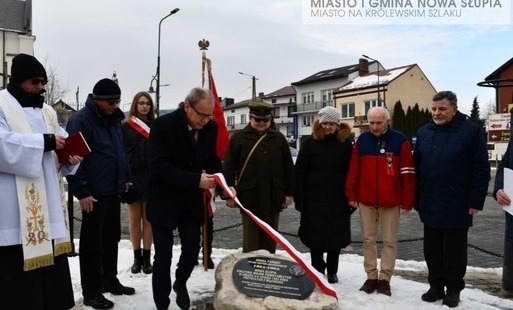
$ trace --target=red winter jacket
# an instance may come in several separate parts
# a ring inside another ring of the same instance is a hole
[[[373,207],[394,207],[399,205],[404,209],[411,210],[414,204],[416,184],[416,177],[410,144],[399,131],[388,129],[378,138],[369,132],[365,132],[358,138],[353,151],[345,186],[345,192],[349,202],[354,201]]]

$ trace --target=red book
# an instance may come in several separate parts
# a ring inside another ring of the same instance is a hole
[[[59,149],[55,150],[59,159],[60,163],[64,165],[69,164],[69,156],[72,155],[85,156],[91,152],[90,148],[83,136],[81,132],[76,132],[65,139],[65,146],[63,149]]]

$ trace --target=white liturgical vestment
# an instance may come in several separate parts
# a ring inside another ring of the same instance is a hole
[[[23,109],[33,132],[24,134],[12,131],[7,122],[4,112],[0,106],[0,246],[16,245],[22,243],[22,234],[20,230],[20,212],[18,204],[18,198],[15,175],[31,178],[37,178],[43,173],[46,193],[51,235],[51,239],[64,238],[67,233],[67,229],[62,208],[63,208],[59,183],[63,181],[57,171],[58,167],[53,152],[44,152],[44,141],[42,133],[50,133],[43,117],[43,109],[28,107]],[[6,90],[1,90],[0,99],[20,108],[18,101]],[[65,130],[56,124],[56,135],[68,136]],[[61,169],[62,174],[72,171],[70,169],[76,170],[77,166],[66,166]],[[57,120],[57,115],[53,109],[44,109],[52,114],[53,119]]]

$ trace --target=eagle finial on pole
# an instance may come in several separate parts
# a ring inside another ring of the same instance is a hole
[[[200,47],[200,50],[208,50],[209,45],[209,41],[204,39],[203,39],[198,42],[198,46]]]

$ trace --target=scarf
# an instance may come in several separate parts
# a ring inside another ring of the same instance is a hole
[[[44,99],[43,93],[46,92],[43,88],[39,94],[33,94],[22,91],[17,84],[13,84],[12,82],[7,85],[7,89],[10,94],[17,100],[22,107],[26,107],[41,108],[43,107]]]

